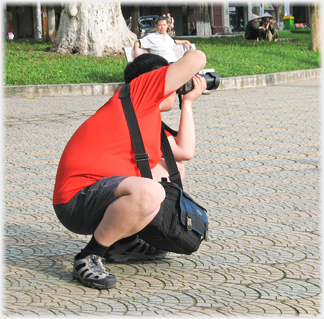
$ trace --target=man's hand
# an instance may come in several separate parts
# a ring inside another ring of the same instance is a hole
[[[192,45],[190,41],[188,40],[175,40],[175,43],[178,44],[182,45],[184,44],[188,45],[189,49],[192,49]]]
[[[193,79],[194,89],[189,92],[183,96],[183,101],[185,102],[189,102],[193,103],[197,98],[201,96],[202,93],[206,90],[207,86],[207,84],[205,78],[204,78],[199,75],[197,75],[193,77]]]
[[[192,45],[190,41],[188,40],[186,40],[185,43],[186,44],[188,45],[189,49],[192,49]]]

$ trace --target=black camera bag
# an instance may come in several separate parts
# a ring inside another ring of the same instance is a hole
[[[206,209],[194,201],[188,194],[183,191],[179,172],[169,143],[165,133],[165,129],[171,131],[163,122],[161,130],[161,147],[167,166],[170,176],[171,182],[161,181],[161,184],[165,189],[168,201],[173,198],[176,204],[170,210],[166,209],[162,212],[162,208],[152,221],[138,235],[155,248],[182,254],[190,254],[197,251],[203,239],[207,240],[208,234],[208,222]],[[140,170],[142,177],[152,178],[152,176],[148,161],[148,154],[146,153],[133,106],[130,96],[129,84],[125,84],[121,89],[120,96],[131,137],[132,143],[135,153],[135,159]]]

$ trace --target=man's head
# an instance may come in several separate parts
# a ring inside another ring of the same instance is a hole
[[[250,22],[251,20],[253,24],[254,22],[254,24],[258,22],[258,21],[261,17],[255,14],[252,14],[249,19],[248,21]]]
[[[144,73],[149,72],[153,70],[161,68],[161,67],[169,65],[169,62],[164,58],[158,55],[147,53],[149,54],[141,54],[130,63],[127,65],[124,71],[124,77],[125,83],[129,83],[135,78],[139,76]]]
[[[152,54],[146,53],[148,54],[142,54],[135,58],[132,62],[127,65],[124,71],[124,77],[125,83],[130,83],[134,79],[144,73],[149,72],[162,67],[169,65],[169,62],[164,58],[158,55]],[[159,108],[161,112],[165,112],[170,110],[173,108],[176,97],[176,92],[175,92],[160,103]]]
[[[272,17],[273,19],[272,15],[267,12],[262,15],[262,20],[266,22],[268,22]]]
[[[156,20],[156,26],[155,24],[156,30],[157,32],[163,35],[165,35],[168,27],[168,23],[167,18],[162,16],[163,17],[158,17]]]

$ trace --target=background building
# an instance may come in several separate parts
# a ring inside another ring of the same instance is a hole
[[[50,6],[46,3],[42,4],[39,1],[37,4],[29,3],[24,4],[18,2],[15,4],[4,4],[5,15],[3,20],[5,25],[3,29],[6,34],[4,38],[6,38],[8,33],[12,33],[14,35],[14,39],[46,39],[50,31],[54,32],[58,30],[61,12],[63,5],[56,5]],[[49,19],[53,23],[49,23]]]
[[[239,2],[223,2],[221,3],[208,3],[208,9],[211,32],[212,35],[222,33],[239,32],[243,32],[248,21],[250,15],[254,13],[262,15],[265,11],[272,14],[277,22],[278,29],[284,29],[283,17],[287,15],[291,15],[295,18],[294,22],[298,26],[310,24],[310,4],[283,2],[285,3],[249,2],[245,3]],[[55,34],[59,26],[60,16],[64,3],[60,4],[52,5],[46,2],[28,3],[17,3],[11,4],[3,4],[4,12],[3,27],[4,39],[8,39],[8,34],[17,39],[45,39],[51,41],[50,34]],[[170,12],[175,20],[175,31],[177,36],[188,35],[194,35],[196,31],[197,19],[197,5],[165,5],[158,4],[146,6],[144,5],[139,6],[139,16],[150,15],[161,15]],[[135,6],[125,5],[122,4],[122,12],[125,20],[129,19]]]

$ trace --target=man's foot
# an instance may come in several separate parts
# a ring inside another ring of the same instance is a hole
[[[91,288],[100,289],[105,289],[113,287],[116,285],[116,280],[115,276],[106,271],[101,261],[101,257],[94,255],[90,255],[82,259],[74,259],[73,278],[79,280],[83,285]]]
[[[162,250],[158,250],[141,239],[137,236],[132,236],[128,242],[122,240],[115,243],[108,249],[104,256],[107,262],[124,262],[130,260],[150,260],[161,259],[165,257],[168,252]]]

